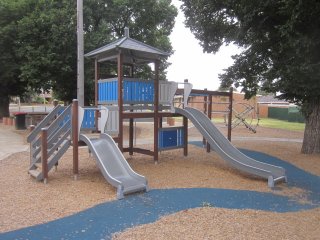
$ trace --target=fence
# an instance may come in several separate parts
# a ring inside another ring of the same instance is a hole
[[[302,123],[306,121],[305,120],[300,110],[297,106],[290,106],[280,107],[274,106],[276,107],[269,106],[268,109],[268,117],[271,118],[287,121],[292,122],[298,122]]]

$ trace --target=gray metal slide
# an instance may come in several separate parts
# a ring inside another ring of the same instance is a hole
[[[268,179],[268,187],[274,187],[274,184],[281,181],[286,181],[285,169],[281,167],[268,164],[258,161],[247,156],[241,152],[231,144],[227,138],[220,132],[206,115],[196,109],[188,107],[184,109],[179,108],[175,108],[175,112],[184,116],[191,120],[194,125],[200,132],[214,150],[216,152],[226,161],[232,166],[237,169],[244,172],[258,176],[263,178]]]
[[[148,186],[146,178],[134,172],[126,160],[114,141],[108,134],[102,133],[99,138],[91,138],[81,133],[79,139],[87,144],[90,150],[96,158],[98,165],[103,175],[108,182],[113,186],[117,188],[117,198],[122,199],[125,194],[142,191],[148,191]]]

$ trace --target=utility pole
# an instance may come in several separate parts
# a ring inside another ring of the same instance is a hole
[[[77,0],[77,57],[78,55],[77,64],[77,97],[79,105],[83,107],[84,105],[84,50],[83,29],[83,0]]]

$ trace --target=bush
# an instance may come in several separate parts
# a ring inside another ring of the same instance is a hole
[[[48,101],[43,98],[44,97],[37,96],[34,100],[33,102],[41,104],[46,103],[44,104],[48,104]]]

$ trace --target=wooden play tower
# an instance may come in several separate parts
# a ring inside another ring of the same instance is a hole
[[[170,95],[171,82],[159,81],[159,67],[162,59],[170,55],[169,54],[146,44],[133,39],[129,37],[129,29],[125,27],[125,37],[85,54],[86,57],[94,59],[95,63],[95,106],[102,105],[109,107],[117,107],[118,111],[116,118],[118,123],[112,123],[118,126],[118,135],[114,138],[118,145],[119,149],[123,152],[129,152],[131,156],[134,152],[153,156],[156,163],[158,160],[159,146],[159,141],[162,129],[162,117],[168,117],[179,116],[169,111],[172,103],[174,93]],[[145,118],[153,119],[154,127],[154,146],[152,150],[133,147],[134,119]],[[180,144],[171,147],[183,147],[185,156],[187,153],[187,119],[183,117],[183,129],[173,129],[174,133],[169,133],[169,136],[173,134],[179,137],[178,142]],[[154,64],[153,80],[146,80],[135,78],[135,67],[147,64]],[[109,62],[117,66],[117,70],[116,74],[109,73],[105,74],[101,74],[103,62]],[[124,121],[129,120],[129,147],[124,147],[123,131]],[[125,77],[124,68],[129,69]],[[169,131],[163,131],[165,137]],[[107,75],[112,77],[106,78],[102,78]]]
[[[222,92],[203,90],[193,90],[192,85],[186,81],[180,83],[159,80],[159,67],[162,59],[169,55],[160,50],[133,39],[129,37],[129,30],[125,29],[125,37],[92,51],[84,56],[95,59],[95,106],[85,107],[78,107],[76,99],[72,105],[65,108],[58,106],[27,136],[30,144],[30,161],[29,174],[39,180],[47,182],[49,170],[53,168],[71,145],[73,146],[73,172],[76,179],[78,174],[78,141],[85,143],[93,154],[104,177],[111,185],[117,188],[117,198],[122,199],[124,195],[149,189],[147,179],[133,170],[123,156],[123,152],[146,154],[152,156],[156,164],[159,157],[159,151],[181,148],[186,156],[188,152],[188,120],[190,120],[207,142],[203,141],[203,145],[207,145],[207,152],[212,147],[222,158],[238,170],[267,179],[269,187],[274,187],[275,183],[287,180],[285,170],[281,167],[260,162],[245,155],[231,144],[231,132],[233,92],[231,87],[230,92]],[[143,118],[152,119],[153,125],[153,150],[134,147],[134,120]],[[222,112],[228,115],[228,140],[211,121],[214,96],[228,97],[230,101],[216,104],[228,104],[228,109]],[[140,65],[154,63],[154,72],[150,79],[143,79],[137,78],[136,70]],[[182,126],[176,127],[162,127],[162,117],[183,117]],[[188,98],[193,95],[204,99],[196,103],[204,104],[204,113],[200,110],[188,106]],[[129,137],[128,146],[124,146],[124,124],[127,120],[129,124]],[[100,131],[99,137],[86,135],[85,130]],[[103,68],[104,61],[113,64],[108,73]],[[180,99],[175,107],[175,95]],[[178,84],[183,84],[183,88],[179,89]],[[38,167],[40,162],[42,167]]]
[[[71,145],[73,146],[73,172],[76,179],[78,174],[78,141],[85,143],[95,155],[99,166],[106,179],[114,186],[118,188],[119,197],[126,193],[141,189],[148,189],[145,177],[142,182],[138,182],[136,187],[131,189],[132,180],[136,179],[137,174],[129,171],[123,174],[128,181],[120,180],[115,181],[112,172],[105,171],[106,165],[108,168],[117,167],[123,170],[123,166],[129,166],[122,155],[123,152],[146,154],[152,157],[157,164],[160,151],[181,148],[185,157],[188,153],[188,118],[192,117],[192,122],[202,129],[203,125],[199,125],[198,119],[185,110],[188,106],[188,97],[193,95],[204,99],[200,102],[206,115],[205,119],[211,119],[214,96],[228,97],[228,139],[231,140],[232,100],[232,89],[228,92],[223,92],[203,90],[193,90],[192,85],[186,80],[182,83],[159,80],[159,69],[162,59],[170,55],[158,49],[133,39],[129,37],[129,30],[125,29],[125,37],[85,54],[86,57],[94,59],[95,63],[95,106],[78,107],[78,101],[74,100],[72,106],[64,107],[58,105],[30,134],[27,139],[30,144],[30,161],[29,174],[37,179],[47,181],[49,171],[57,164],[59,160]],[[147,119],[153,123],[153,149],[148,149],[134,147],[134,121],[139,119]],[[138,78],[138,69],[145,64],[154,64],[153,73],[149,79]],[[183,117],[182,126],[168,127],[162,126],[163,117]],[[124,126],[129,122],[129,137],[127,146],[124,146]],[[93,132],[100,131],[99,138],[85,135],[88,130]],[[117,152],[118,153],[109,159],[108,155]],[[204,141],[207,146],[207,151],[210,151],[210,145]],[[43,167],[38,167],[40,162]],[[184,88],[178,88],[179,84]],[[179,101],[175,102],[177,96]],[[209,132],[204,132],[204,136]]]

